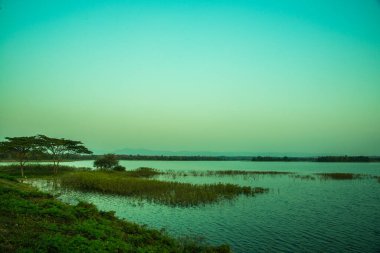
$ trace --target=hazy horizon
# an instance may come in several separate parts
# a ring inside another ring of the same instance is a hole
[[[354,1],[259,0],[255,1],[122,1],[118,0],[102,1],[69,0],[63,1],[21,0],[2,0],[0,6],[0,140],[7,136],[25,136],[38,134],[80,140],[90,149],[111,152],[126,148],[176,152],[257,153],[355,155],[380,155],[380,4],[377,0]]]

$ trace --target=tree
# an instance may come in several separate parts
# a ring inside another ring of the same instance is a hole
[[[94,167],[98,168],[99,169],[103,169],[109,170],[119,165],[119,162],[115,154],[107,154],[98,158],[94,161]]]
[[[7,137],[5,138],[7,141],[0,142],[0,148],[2,152],[10,154],[11,156],[19,162],[21,171],[21,176],[24,177],[24,167],[25,163],[29,160],[31,154],[36,151],[38,150],[38,148],[36,136],[31,136],[33,137]]]
[[[92,154],[92,152],[85,147],[82,142],[78,141],[70,140],[62,138],[53,138],[43,135],[38,135],[37,138],[38,145],[42,152],[49,154],[52,157],[54,166],[54,173],[57,174],[58,170],[59,163],[65,155],[82,154]]]

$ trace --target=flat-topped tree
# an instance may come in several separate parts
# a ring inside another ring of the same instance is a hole
[[[24,177],[24,167],[25,163],[29,160],[30,157],[33,152],[38,151],[38,147],[37,140],[36,136],[33,136],[29,137],[7,137],[5,138],[7,141],[0,142],[0,149],[5,153],[9,154],[15,159],[19,162],[21,171],[21,176]]]
[[[50,154],[53,160],[54,166],[54,173],[57,174],[58,170],[59,163],[65,155],[72,155],[77,154],[75,155],[86,154],[92,154],[92,152],[85,147],[81,141],[77,141],[60,138],[53,138],[43,135],[38,135],[39,146],[44,153]]]

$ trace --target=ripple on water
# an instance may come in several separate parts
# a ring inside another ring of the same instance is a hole
[[[268,187],[272,189],[269,193],[250,197],[241,196],[231,201],[225,201],[216,204],[190,208],[172,207],[132,200],[125,197],[75,192],[62,192],[60,198],[71,203],[78,199],[95,203],[101,210],[114,210],[118,216],[142,224],[147,224],[151,227],[158,228],[164,228],[172,235],[189,235],[205,237],[212,244],[229,243],[236,252],[340,252],[344,251],[355,252],[380,252],[380,184],[375,180],[370,179],[343,181],[299,180],[286,176],[274,177],[266,176],[253,179],[239,177],[216,177],[204,178],[202,182],[231,182],[247,186],[257,186]],[[191,176],[183,180],[192,181]],[[47,189],[49,185],[38,186]]]

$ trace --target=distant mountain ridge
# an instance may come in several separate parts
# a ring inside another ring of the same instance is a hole
[[[269,152],[250,152],[246,151],[238,152],[226,152],[204,151],[168,151],[158,150],[142,149],[125,148],[116,150],[111,153],[122,155],[138,155],[161,156],[159,155],[168,156],[266,156],[279,157],[286,156],[305,157],[309,157],[318,156],[322,154],[314,155],[316,154],[300,153],[295,153],[289,152],[291,153]]]

